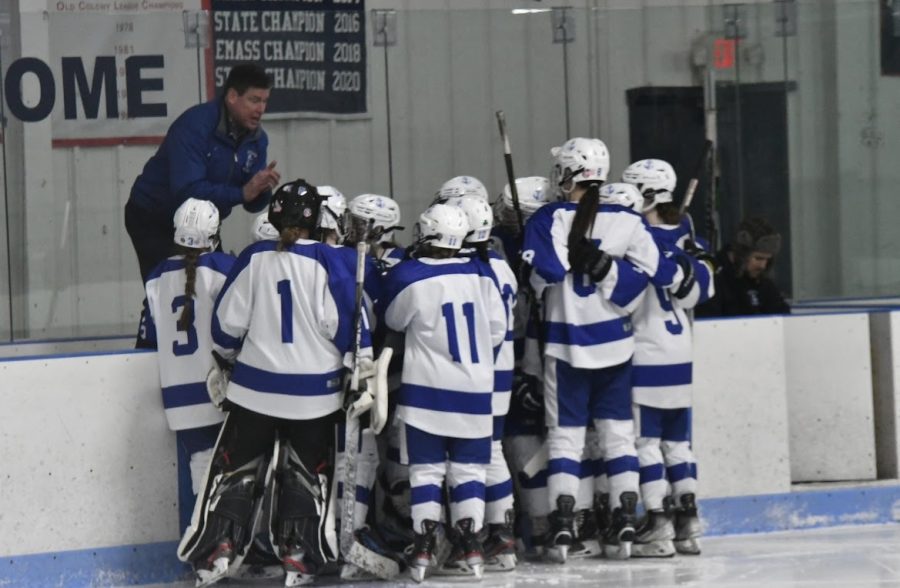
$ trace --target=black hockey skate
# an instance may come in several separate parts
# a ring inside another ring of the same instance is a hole
[[[200,561],[194,562],[196,578],[195,587],[201,587],[208,586],[216,583],[229,574],[231,565],[235,558],[235,553],[231,541],[226,539],[220,542],[207,557]]]
[[[491,572],[501,572],[514,570],[517,564],[516,551],[516,542],[512,524],[513,512],[509,510],[506,514],[506,522],[502,524],[492,524],[487,527],[487,536],[483,543],[485,564],[485,570]]]
[[[307,555],[307,551],[297,544],[282,547],[282,563],[285,573],[285,587],[291,587],[305,585],[314,581],[319,568]]]
[[[545,556],[551,561],[558,563],[565,563],[568,555],[568,551],[574,540],[575,533],[574,528],[575,516],[574,512],[575,500],[572,495],[560,495],[557,499],[557,509],[550,513],[549,518],[550,529],[548,533],[548,539],[545,545]]]
[[[416,533],[414,541],[407,558],[411,579],[420,584],[433,570],[437,566],[436,552],[437,535],[440,523],[433,520],[426,520],[422,521],[423,534]]]
[[[478,579],[482,578],[484,570],[484,552],[480,541],[474,529],[474,520],[469,518],[458,520],[450,535],[452,549],[448,558],[436,572],[441,575],[464,576],[473,576]]]
[[[636,529],[635,538],[633,543],[631,556],[638,558],[662,558],[674,556],[675,552],[674,542],[675,532],[672,520],[672,513],[665,510],[652,510],[647,512]]]
[[[614,509],[612,513],[611,525],[607,529],[603,537],[604,552],[608,559],[628,559],[631,554],[631,547],[635,537],[637,493],[628,491],[620,495],[621,506]]]
[[[598,556],[602,554],[602,548],[600,543],[595,513],[590,509],[583,509],[576,512],[575,519],[575,527],[576,535],[574,540],[568,551],[568,558],[584,558]]]
[[[675,510],[675,530],[674,547],[679,554],[688,555],[699,555],[701,551],[698,538],[701,534],[701,527],[694,494],[690,493],[680,496],[680,503]]]

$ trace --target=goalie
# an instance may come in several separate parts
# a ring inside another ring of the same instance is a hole
[[[264,503],[271,505],[269,535],[286,573],[285,586],[309,583],[336,554],[333,511],[328,507],[333,463],[333,434],[335,422],[342,417],[342,384],[348,365],[353,365],[355,300],[353,263],[336,249],[311,239],[322,200],[315,187],[301,179],[280,186],[269,207],[269,221],[279,233],[278,241],[263,240],[242,251],[217,301],[212,322],[213,341],[220,369],[213,369],[207,384],[214,401],[228,410],[204,487],[195,506],[191,524],[179,547],[179,558],[195,566],[198,586],[211,584],[235,572],[246,554]],[[358,361],[362,378],[373,373],[368,328],[362,324]]]

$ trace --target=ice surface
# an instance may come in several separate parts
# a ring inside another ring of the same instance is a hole
[[[820,586],[838,588],[900,587],[900,524],[856,526],[751,535],[702,538],[703,555],[697,557],[679,556],[665,560],[633,560],[620,562],[597,559],[570,560],[566,565],[524,562],[514,572],[486,575],[480,585],[486,587],[567,587],[572,586],[665,588],[674,586],[709,587],[811,588]],[[394,585],[417,586],[404,577],[402,582],[341,583],[335,578],[321,578],[315,586],[339,585],[348,587],[365,587]],[[429,578],[421,587],[456,587],[478,584],[469,579],[448,580],[444,578]],[[163,585],[169,588],[190,588],[194,584],[185,582]],[[281,586],[283,581],[271,580],[255,586]],[[221,586],[248,585],[230,582]]]

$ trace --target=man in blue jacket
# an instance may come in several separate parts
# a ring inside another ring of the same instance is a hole
[[[144,282],[155,267],[170,255],[174,236],[173,216],[180,204],[190,197],[211,201],[218,209],[222,220],[229,215],[233,207],[240,204],[249,212],[259,212],[267,206],[273,190],[280,182],[280,174],[274,169],[276,162],[266,164],[268,139],[260,124],[270,92],[271,80],[260,66],[253,64],[239,64],[230,71],[220,98],[189,108],[171,125],[162,143],[135,181],[125,208],[125,225],[138,257],[141,275]]]

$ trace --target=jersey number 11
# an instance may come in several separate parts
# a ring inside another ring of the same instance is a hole
[[[453,303],[449,302],[442,305],[442,313],[446,323],[447,330],[449,351],[454,362],[462,363],[460,353],[457,335],[455,307]],[[474,303],[470,302],[462,303],[462,310],[465,317],[468,334],[470,353],[472,363],[479,363],[477,345],[477,341],[475,337],[475,320]]]

